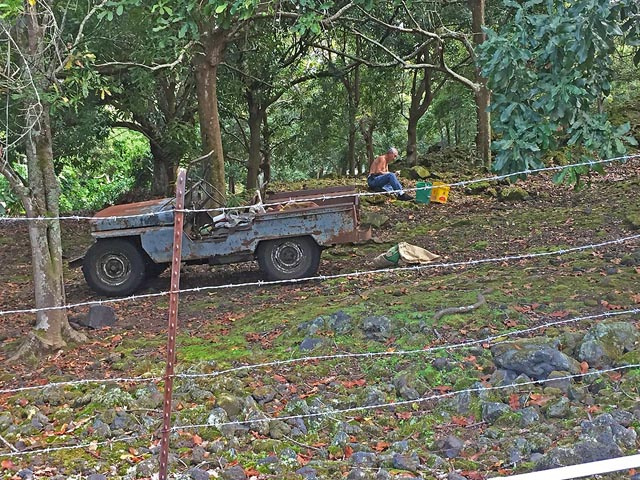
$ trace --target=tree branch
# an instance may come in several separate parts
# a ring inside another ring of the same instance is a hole
[[[142,68],[151,71],[156,71],[167,68],[171,69],[182,63],[182,62],[187,51],[195,42],[188,42],[182,50],[177,58],[173,62],[155,65],[151,66],[144,64],[136,62],[108,62],[100,64],[93,65],[100,70],[106,68],[116,66],[127,67],[131,67]]]
[[[79,25],[78,32],[74,41],[70,48],[68,50],[69,52],[65,59],[60,61],[60,65],[54,71],[54,73],[59,73],[72,58],[73,53],[80,43],[84,35],[84,29],[87,23],[95,13],[107,4],[108,0],[102,0],[102,2],[94,6],[87,14],[83,19]]]
[[[4,148],[0,145],[0,172],[7,180],[13,192],[19,197],[28,213],[33,211],[31,199],[29,195],[29,190],[20,176],[11,166],[8,161]]]

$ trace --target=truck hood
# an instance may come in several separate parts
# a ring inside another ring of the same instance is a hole
[[[91,223],[93,231],[99,231],[136,228],[172,225],[174,220],[172,198],[165,198],[141,202],[111,206],[96,213]]]

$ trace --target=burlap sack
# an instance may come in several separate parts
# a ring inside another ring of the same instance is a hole
[[[386,252],[374,258],[372,263],[375,268],[381,268],[397,266],[421,264],[426,264],[431,262],[440,258],[440,256],[420,247],[403,242],[392,247]]]

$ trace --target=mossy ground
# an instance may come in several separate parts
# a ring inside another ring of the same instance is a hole
[[[261,385],[291,385],[289,393],[278,400],[284,405],[295,396],[319,400],[337,408],[363,405],[368,387],[380,388],[386,402],[403,401],[390,386],[400,373],[409,375],[426,396],[469,388],[485,380],[494,367],[482,338],[508,338],[509,332],[540,326],[532,335],[557,335],[566,329],[585,330],[592,323],[578,322],[553,329],[541,325],[584,315],[634,308],[638,304],[639,264],[633,258],[638,241],[558,255],[553,252],[636,234],[628,219],[640,189],[640,183],[620,169],[612,171],[622,181],[598,181],[580,193],[550,184],[548,177],[537,177],[523,184],[531,198],[517,203],[501,202],[488,195],[467,195],[452,190],[448,204],[413,205],[390,201],[380,205],[362,205],[366,209],[381,209],[393,220],[375,232],[379,243],[340,246],[324,252],[320,272],[327,275],[369,270],[370,260],[401,240],[419,245],[443,256],[437,263],[474,262],[467,265],[440,266],[381,275],[373,274],[279,286],[260,286],[206,291],[181,295],[177,351],[179,372],[208,372],[262,362],[285,361],[308,355],[332,355],[348,353],[380,353],[367,357],[300,362],[245,371],[230,383],[218,377],[198,379],[196,384],[215,395],[203,403],[190,400],[185,385],[176,385],[180,417],[196,424],[207,419],[203,405],[214,405],[216,392],[232,391],[246,395]],[[163,375],[165,353],[166,297],[113,305],[120,320],[113,328],[89,333],[93,341],[48,359],[39,370],[14,370],[20,377],[12,382],[9,370],[1,377],[7,387],[45,377],[51,381],[109,376]],[[299,445],[330,444],[336,426],[342,421],[360,426],[363,433],[354,440],[375,447],[376,443],[409,439],[411,446],[427,460],[434,452],[434,441],[448,432],[466,440],[487,430],[480,420],[479,399],[474,397],[465,416],[456,412],[448,398],[409,402],[394,408],[359,411],[311,422],[308,434],[292,443],[285,440],[272,441],[275,452],[290,448],[303,454],[316,451]],[[183,287],[214,285],[261,279],[255,266],[248,264],[225,267],[187,267],[183,274]],[[298,328],[302,323],[340,311],[352,317],[352,330],[340,334],[327,330],[314,334],[325,340],[318,349],[304,353],[298,347],[307,334]],[[494,451],[479,446],[450,462],[454,469],[489,471],[496,463]],[[637,395],[637,372],[629,372],[622,392],[607,379],[599,408],[630,403],[624,392]],[[97,460],[90,452],[53,452],[49,461],[63,471],[76,471]],[[392,334],[382,342],[365,338],[360,327],[363,317],[384,315],[391,320]],[[140,459],[125,445],[101,451],[100,465],[118,465],[119,476]],[[235,448],[236,455],[227,459],[249,468],[269,453],[258,448],[259,435]],[[94,418],[105,407],[93,401],[69,411],[56,420],[58,426],[75,419]],[[69,303],[93,298],[77,271],[68,271]],[[487,302],[468,313],[449,314],[434,322],[434,314],[444,308],[476,304],[481,293]],[[19,337],[30,328],[28,315],[23,315],[4,333],[6,342]],[[30,294],[21,288],[10,291],[5,301],[14,308],[29,305]],[[33,397],[23,394],[2,397],[3,404],[25,416],[20,397],[33,404]],[[573,432],[588,414],[581,411],[556,424],[564,432]],[[507,436],[518,419],[515,414],[496,426],[496,437]],[[29,266],[22,264],[4,276],[10,282],[23,282]],[[222,434],[214,428],[197,431],[202,440],[214,442]],[[166,290],[168,280],[166,274],[151,284],[147,293]],[[93,387],[67,391],[68,405]],[[65,234],[68,249],[78,249],[78,235]],[[467,348],[441,349],[437,347],[478,340]],[[0,247],[20,259],[16,245],[3,242]],[[506,256],[547,253],[533,258],[493,260]],[[445,357],[451,367],[435,369],[434,358]],[[65,436],[49,436],[46,444],[65,443]],[[326,466],[338,476],[344,474],[339,462]],[[344,461],[345,452],[334,449],[330,458]],[[510,392],[495,392],[496,399],[508,402]],[[529,393],[543,393],[543,387],[529,387]],[[132,394],[137,386],[126,385],[121,388]],[[286,471],[278,478],[298,478]]]

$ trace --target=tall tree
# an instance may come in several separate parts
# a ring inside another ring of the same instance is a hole
[[[427,111],[433,100],[435,94],[432,81],[433,77],[433,69],[429,67],[410,71],[411,82],[410,93],[410,101],[407,122],[407,150],[406,154],[407,160],[410,164],[417,165],[418,161],[418,123]],[[431,53],[429,45],[425,45],[422,51],[417,58],[418,62],[425,64],[431,63],[430,59]]]
[[[322,2],[322,11],[327,13],[326,19],[318,14],[316,1],[262,2],[255,0],[210,0],[202,1],[190,0],[170,5],[164,0],[145,2],[138,0],[113,0],[110,4],[116,13],[131,8],[145,10],[154,23],[154,29],[169,32],[177,32],[176,41],[182,40],[191,48],[198,103],[198,114],[203,151],[207,163],[205,169],[206,177],[213,189],[213,206],[224,205],[226,192],[224,158],[218,100],[218,73],[227,48],[250,23],[263,20],[276,21],[286,18],[294,20],[298,31],[302,33],[310,29],[319,30],[319,25],[323,22],[331,23],[351,4],[337,6],[330,2]],[[336,9],[333,15],[328,15],[330,9]]]
[[[475,81],[477,88],[473,89],[476,105],[477,124],[476,147],[478,156],[483,165],[485,165],[487,169],[491,169],[491,122],[489,109],[490,101],[490,92],[487,86],[487,80],[482,74],[480,65],[476,63],[476,74]],[[485,0],[469,0],[469,5],[472,12],[472,29],[473,43],[476,50],[486,41],[486,33],[484,32],[485,22]]]
[[[474,35],[474,28],[482,32],[484,4],[481,0],[469,0],[472,7],[472,21],[461,15],[457,4],[444,5],[437,3],[409,1],[400,4],[378,3],[359,7],[358,14],[344,18],[343,24],[350,26],[353,35],[361,38],[378,50],[376,54],[357,59],[371,68],[400,67],[408,71],[416,70],[420,71],[441,72],[449,79],[460,83],[473,92],[477,104],[476,115],[478,150],[488,163],[491,138],[487,105],[487,91],[483,79],[476,68],[476,45],[484,39],[481,35]],[[417,155],[417,147],[411,139],[407,137],[407,143],[411,156]],[[416,105],[426,98],[419,100],[420,86],[418,81],[414,99]],[[427,47],[431,49],[432,55],[424,56]],[[415,108],[413,113],[417,114],[420,109]]]
[[[28,218],[42,218],[28,222],[32,257],[35,306],[37,310],[34,330],[17,354],[17,357],[29,352],[62,348],[68,339],[83,340],[85,336],[71,329],[67,319],[63,274],[61,234],[59,219],[59,186],[55,171],[51,125],[52,102],[56,101],[57,74],[72,62],[74,52],[82,37],[86,20],[96,12],[99,7],[94,5],[77,25],[76,37],[69,43],[64,43],[65,36],[61,30],[62,20],[55,17],[52,2],[41,0],[4,2],[0,7],[2,35],[6,38],[3,46],[9,49],[2,58],[9,58],[4,72],[2,90],[9,99],[2,102],[18,100],[21,104],[21,114],[11,119],[15,123],[5,126],[7,147],[0,152],[0,172],[6,177],[14,191],[20,197]],[[22,154],[26,160],[28,174],[27,179],[22,178],[12,165]]]

